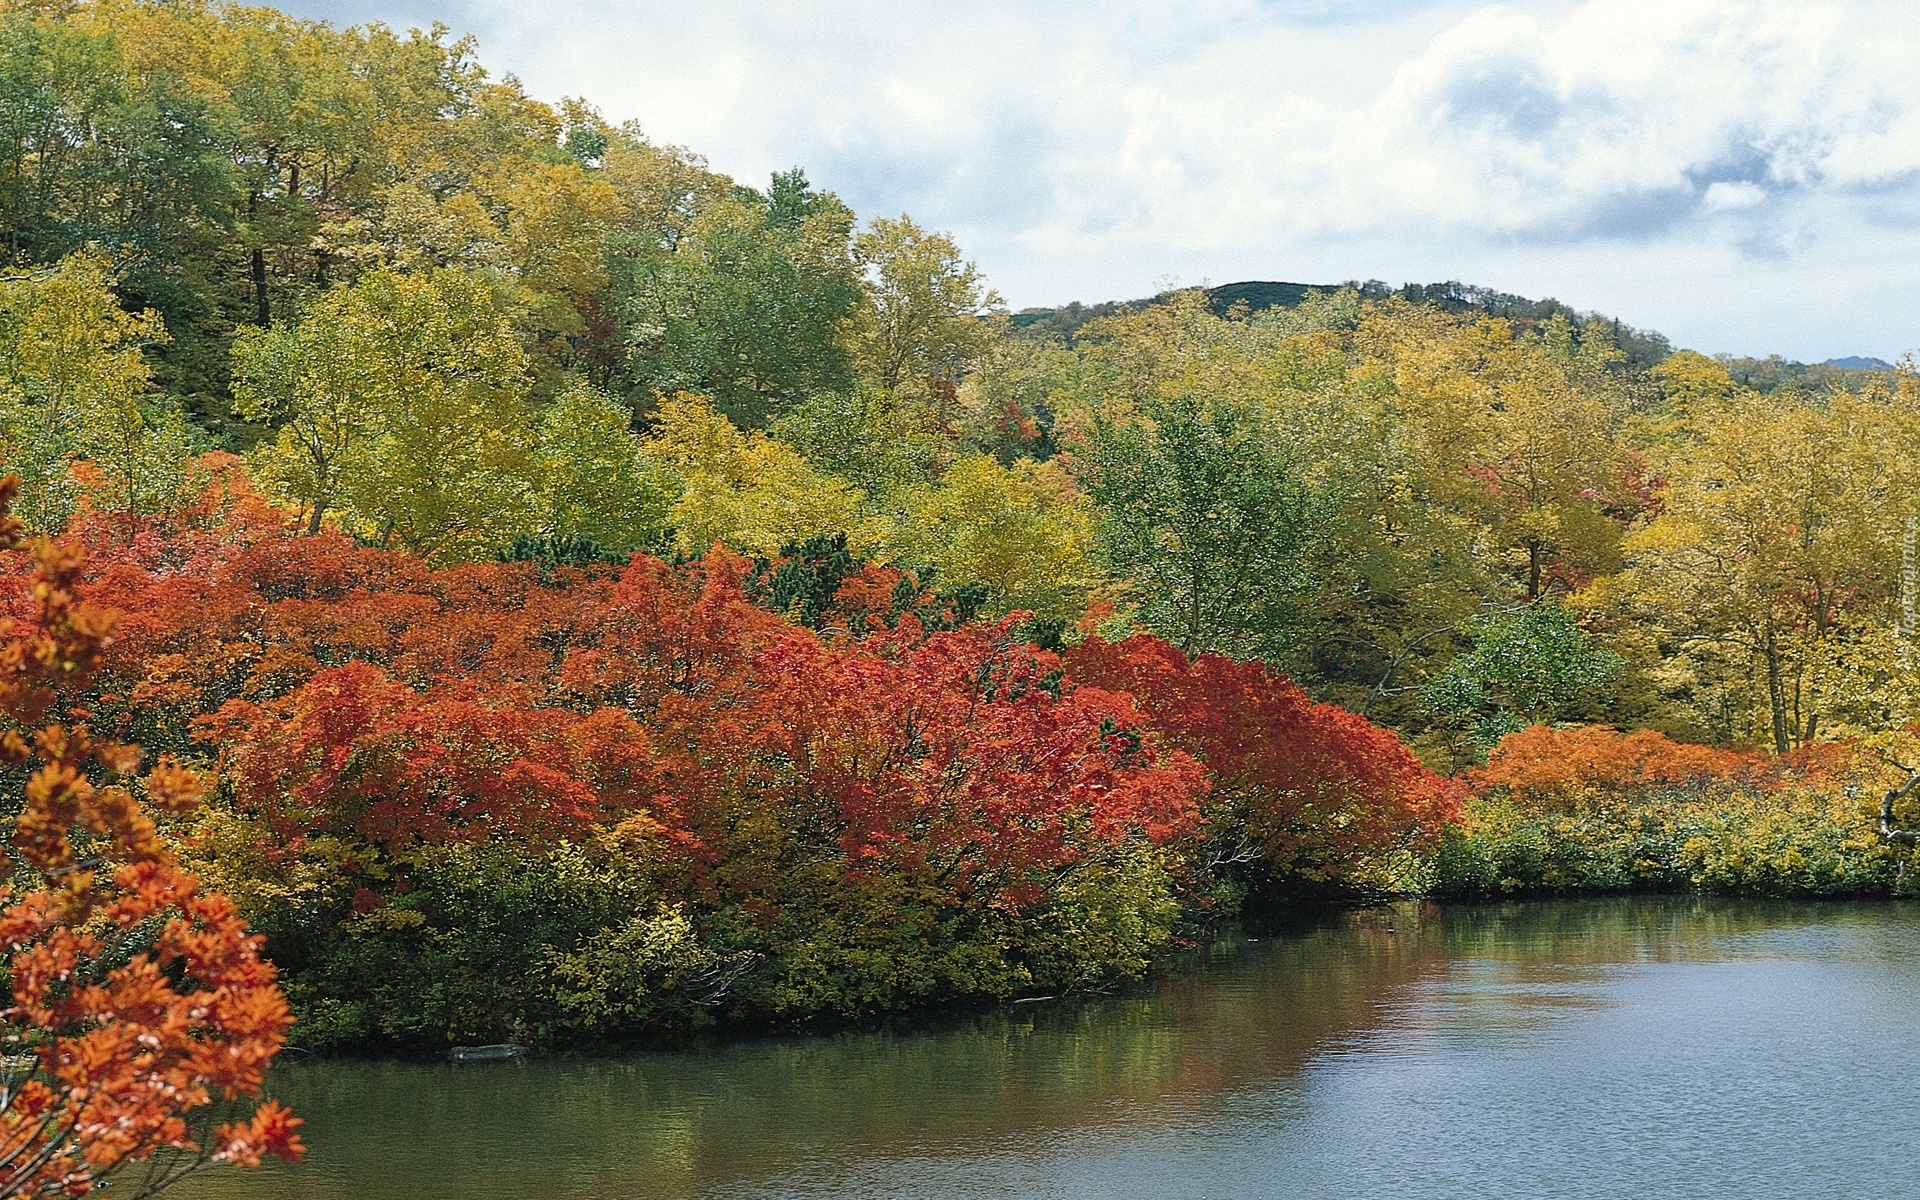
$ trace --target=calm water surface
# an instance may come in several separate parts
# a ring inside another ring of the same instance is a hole
[[[1023,1005],[912,1034],[870,1033],[754,1042],[620,1058],[442,1065],[317,1062],[278,1071],[276,1089],[306,1117],[310,1160],[299,1168],[226,1173],[173,1194],[208,1200],[361,1200],[859,1196],[1408,1198],[1874,1197],[1911,1194],[1920,1115],[1920,908],[1901,905],[1778,904],[1662,899],[1363,911],[1215,951],[1195,974],[1108,1000]]]

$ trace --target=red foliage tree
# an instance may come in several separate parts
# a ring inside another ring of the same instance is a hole
[[[1115,644],[1093,637],[1068,652],[1065,666],[1070,682],[1131,694],[1170,745],[1184,749],[1205,763],[1215,782],[1214,822],[1230,837],[1246,837],[1271,870],[1312,879],[1337,879],[1365,860],[1418,839],[1433,837],[1459,809],[1459,789],[1421,764],[1393,733],[1333,705],[1318,703],[1274,668],[1208,654],[1192,661],[1163,639],[1137,634]]]
[[[972,625],[918,640],[909,617],[905,629],[850,648],[829,648],[810,638],[787,636],[764,659],[771,748],[801,770],[792,793],[800,807],[824,805],[839,832],[840,847],[855,870],[883,863],[964,895],[1018,907],[1039,897],[1045,876],[1099,849],[1133,839],[1159,846],[1193,831],[1207,789],[1201,769],[1188,754],[1158,746],[1131,697],[1090,687],[1061,691],[1058,657],[1015,642],[1012,619],[993,626]]]
[[[1026,904],[1052,872],[1124,839],[1162,843],[1191,831],[1206,784],[1190,756],[1158,747],[1129,698],[1088,687],[1061,693],[1058,658],[1018,644],[1010,624],[926,634],[915,606],[897,610],[899,574],[869,567],[840,589],[881,631],[857,640],[840,620],[816,634],[750,602],[747,561],[719,551],[679,567],[641,556],[615,578],[510,563],[430,569],[409,557],[323,537],[291,538],[246,526],[120,542],[95,587],[131,610],[110,659],[101,711],[158,736],[183,738],[182,713],[199,739],[217,748],[235,806],[268,818],[283,847],[321,830],[399,852],[416,845],[501,837],[532,845],[641,819],[700,892],[777,906],[787,861],[831,854],[854,879],[878,871],[909,875],[957,899]]]
[[[231,700],[199,727],[224,750],[223,770],[240,808],[268,815],[287,837],[320,830],[361,838],[389,849],[505,835],[534,843],[577,832],[610,813],[634,810],[653,801],[651,741],[636,722],[614,709],[579,716],[559,709],[490,704],[440,691],[423,695],[367,663],[323,670],[284,697],[261,704]]]
[[[28,775],[22,803],[12,822],[12,854],[0,857],[8,875],[36,880],[39,888],[20,895],[9,883],[0,939],[10,953],[11,997],[0,1032],[11,1049],[0,1085],[0,1195],[33,1196],[85,1193],[116,1174],[144,1196],[209,1163],[257,1164],[266,1153],[293,1159],[301,1153],[296,1119],[274,1101],[258,1106],[246,1121],[211,1123],[213,1110],[260,1096],[265,1071],[292,1021],[273,971],[223,895],[204,892],[170,861],[153,821],[128,785],[141,757],[138,748],[94,736],[74,722],[69,699],[95,672],[109,643],[110,615],[77,599],[84,556],[76,547],[42,540],[30,548],[24,610],[0,624],[0,763]],[[150,804],[180,812],[199,802],[202,784],[194,773],[165,758],[140,782]],[[0,481],[0,550],[21,549],[21,526],[8,512],[19,481]],[[127,1173],[137,1163],[149,1164],[143,1179]]]
[[[1020,906],[1075,863],[1127,842],[1176,843],[1198,830],[1203,803],[1233,836],[1250,838],[1275,869],[1338,876],[1369,856],[1430,832],[1451,809],[1452,793],[1385,731],[1306,696],[1272,671],[1210,658],[1191,663],[1151,638],[1081,646],[1068,660],[1018,643],[1013,626],[966,623],[893,570],[869,565],[840,578],[814,629],[799,628],[751,600],[783,564],[753,564],[721,551],[679,566],[640,555],[622,572],[500,563],[443,568],[327,535],[295,538],[244,499],[207,527],[121,536],[96,568],[95,592],[128,612],[104,665],[97,717],[161,745],[212,744],[238,807],[270,817],[282,846],[322,830],[387,848],[498,836],[534,843],[639,821],[690,895],[777,909],[786,874],[836,864],[848,883],[883,872],[960,901]]]

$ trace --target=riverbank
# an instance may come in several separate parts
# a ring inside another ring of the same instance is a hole
[[[1900,1031],[1920,1019],[1920,929],[1910,904],[1625,895],[1606,899],[1398,906],[1327,913],[1307,928],[1254,934],[1183,973],[1082,1002],[998,1007],[906,1029],[736,1040],[618,1058],[577,1054],[479,1065],[326,1059],[278,1069],[274,1086],[308,1118],[309,1162],[194,1180],[179,1194],[187,1200],[400,1200],[428,1193],[482,1200],[662,1200],[702,1197],[1093,1195],[1160,1200],[1232,1195],[1433,1197],[1447,1195],[1758,1197],[1787,1191],[1863,1194],[1884,1182],[1920,1121],[1897,1081],[1920,1071],[1920,1051]],[[1845,1112],[1890,1136],[1872,1144],[1805,1140],[1806,1114]]]
[[[1469,800],[1461,822],[1450,829],[1434,858],[1432,896],[1444,900],[1483,900],[1503,897],[1648,892],[1780,897],[1885,897],[1917,894],[1910,853],[1885,842],[1874,825],[1870,804],[1843,794],[1789,792],[1785,794],[1717,796],[1678,793],[1590,802],[1552,811],[1531,810],[1507,798]]]
[[[564,845],[536,856],[508,848],[452,847],[411,857],[403,891],[342,919],[268,906],[254,919],[287,954],[284,978],[302,1019],[294,1040],[310,1050],[440,1056],[450,1045],[513,1042],[548,1049],[675,1045],[688,1038],[887,1028],[900,1032],[1034,998],[1108,993],[1170,976],[1213,952],[1236,921],[1293,928],[1387,899],[1478,902],[1546,897],[1691,894],[1767,898],[1889,898],[1916,894],[1911,852],[1880,837],[1869,759],[1840,746],[1791,762],[1665,745],[1646,736],[1583,729],[1522,734],[1465,782],[1474,789],[1437,840],[1367,860],[1366,869],[1333,881],[1273,873],[1265,862],[1227,863],[1202,874],[1152,847],[1080,865],[1022,910],[936,908],[894,880],[818,889],[768,922],[694,901],[664,906],[633,859],[599,846]]]
[[[632,956],[601,988],[630,988],[624,1023],[589,1026],[578,1022],[578,978],[555,943],[590,941],[626,896],[618,865],[571,846],[537,859],[462,849],[416,870],[407,904],[375,908],[348,921],[327,952],[288,972],[288,991],[303,1014],[293,1040],[305,1050],[437,1058],[465,1032],[469,1041],[506,1040],[549,1051],[601,1053],[787,1036],[933,1032],[998,1011],[1051,1009],[1167,985],[1267,939],[1298,937],[1323,926],[1385,913],[1562,898],[1681,903],[1687,898],[1895,900],[1919,894],[1907,850],[1885,842],[1872,823],[1871,801],[1840,788],[1740,792],[1693,789],[1587,795],[1546,805],[1506,790],[1469,799],[1430,855],[1404,856],[1379,878],[1422,888],[1417,894],[1273,882],[1251,889],[1224,871],[1200,903],[1177,895],[1164,868],[1153,875],[1156,891],[1128,893],[1067,892],[1106,909],[1034,910],[1017,922],[898,930],[888,943],[843,944],[826,960],[819,926],[808,943],[787,943],[782,960],[735,952],[733,975],[671,975],[672,957],[699,949],[696,920],[683,912],[648,915],[641,892],[627,898],[636,931],[606,950]],[[1000,969],[964,977],[923,973],[918,993],[880,991],[901,975],[898,955],[978,957],[983,945],[999,956]],[[800,1012],[778,1006],[797,969],[838,972],[836,986],[868,1001]],[[1089,938],[1074,957],[1041,958],[1024,929]],[[1104,942],[1085,933],[1096,919],[1110,933]],[[708,942],[705,962],[721,955]]]
[[[1525,730],[1506,739],[1487,765],[1464,776],[1473,791],[1441,840],[1422,890],[1442,899],[1488,899],[1506,896],[1672,892],[1781,897],[1872,897],[1913,895],[1913,850],[1881,836],[1878,810],[1891,773],[1882,757],[1854,744],[1824,744],[1781,758],[1672,743],[1656,734],[1590,728]]]

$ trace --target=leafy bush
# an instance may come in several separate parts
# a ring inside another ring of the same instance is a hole
[[[1877,832],[1876,763],[1844,746],[1826,746],[1786,759],[1679,744],[1648,731],[1626,734],[1600,727],[1555,731],[1537,727],[1506,738],[1487,765],[1471,775],[1476,791],[1436,852],[1434,892],[1452,899],[1539,893],[1695,890],[1765,896],[1886,895],[1907,892],[1912,853],[1888,845]]]

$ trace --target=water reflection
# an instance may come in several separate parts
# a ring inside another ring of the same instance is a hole
[[[316,1062],[281,1070],[276,1087],[309,1121],[310,1162],[301,1168],[211,1177],[186,1194],[214,1198],[591,1197],[903,1195],[1218,1196],[1688,1195],[1690,1174],[1713,1173],[1720,1195],[1781,1195],[1780,1189],[1740,1192],[1739,1170],[1827,1171],[1824,1195],[1876,1162],[1873,1150],[1823,1157],[1790,1151],[1805,1113],[1829,1104],[1835,1123],[1879,1130],[1875,1143],[1912,1141],[1920,1121],[1893,1104],[1920,1065],[1904,1041],[1920,1008],[1920,927],[1902,907],[1641,899],[1441,909],[1406,906],[1344,914],[1214,952],[1195,973],[1113,999],[1010,1007],[916,1033],[865,1033],[751,1042],[613,1060],[573,1058],[468,1065]]]

